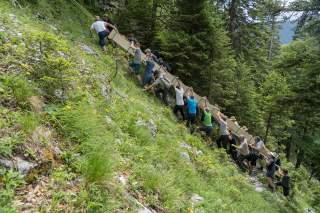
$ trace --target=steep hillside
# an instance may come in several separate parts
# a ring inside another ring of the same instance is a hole
[[[126,54],[116,48],[109,46],[108,54],[102,54],[86,31],[89,20],[83,15],[79,15],[79,9],[64,1],[50,5],[44,0],[36,7],[19,10],[14,8],[8,3],[1,1],[0,6],[0,116],[0,164],[0,212],[46,212],[135,212],[139,211],[174,212],[186,212],[193,208],[207,212],[299,212],[308,205],[303,199],[312,200],[307,188],[298,200],[287,201],[279,193],[273,194],[268,191],[256,192],[246,176],[240,172],[223,151],[208,149],[198,136],[191,136],[183,124],[178,124],[170,109],[164,106],[151,95],[145,93],[126,72]],[[115,59],[119,59],[117,67]]]

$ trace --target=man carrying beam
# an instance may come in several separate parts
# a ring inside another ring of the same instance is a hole
[[[204,102],[202,105],[202,115],[201,119],[202,123],[202,126],[197,129],[200,131],[202,131],[206,133],[206,140],[208,145],[211,145],[211,134],[212,134],[214,118],[209,109],[207,105],[207,98],[205,97],[203,98]]]
[[[95,17],[95,21],[91,26],[90,31],[91,33],[94,29],[99,37],[99,44],[103,51],[106,51],[105,44],[106,46],[106,39],[110,32],[108,29],[108,28],[113,29],[116,31],[117,31],[116,27],[111,24],[106,22],[102,20],[101,20],[99,16],[97,16]]]
[[[219,142],[222,143],[222,147],[226,150],[227,150],[227,147],[229,143],[229,134],[227,121],[224,120],[221,115],[220,110],[217,114],[217,121],[219,122],[220,126],[220,138],[218,140],[218,146],[220,149],[221,145],[219,147]]]

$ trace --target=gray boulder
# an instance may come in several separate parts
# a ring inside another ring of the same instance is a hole
[[[182,158],[188,162],[192,162],[191,161],[189,154],[186,152],[181,152],[180,155]]]
[[[18,157],[14,157],[12,160],[4,159],[0,159],[0,165],[8,169],[13,169],[17,170],[20,174],[24,175],[28,174],[31,170],[35,168],[38,165],[35,163],[29,162]]]
[[[91,48],[87,45],[85,44],[81,44],[80,46],[83,51],[90,55],[97,55],[97,53]]]

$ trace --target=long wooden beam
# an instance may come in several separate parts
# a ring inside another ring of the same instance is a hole
[[[130,49],[131,44],[127,39],[126,37],[122,35],[118,32],[114,30],[109,34],[108,38],[112,40],[122,48],[132,55],[134,55],[134,51],[131,47]],[[233,134],[239,137],[240,135],[244,135],[248,142],[249,143],[255,138],[247,132],[245,127],[241,127],[231,120],[226,116],[221,113],[221,117],[223,117],[227,122],[228,126],[231,130]],[[185,92],[189,87],[184,84],[173,75],[162,68],[159,64],[155,63],[155,70],[159,70],[164,74],[165,74],[166,78],[172,82],[173,86],[175,86],[179,83],[184,88]],[[216,106],[209,103],[207,104],[214,117],[217,122],[218,120],[217,115],[220,110],[217,106]],[[201,97],[198,94],[194,93],[195,98],[200,101]],[[146,61],[146,55],[142,53],[142,61]]]

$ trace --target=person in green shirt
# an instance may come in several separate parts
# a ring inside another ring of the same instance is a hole
[[[202,125],[198,130],[206,133],[207,141],[210,146],[211,142],[211,134],[212,134],[214,118],[207,105],[207,98],[205,97],[203,98],[204,102],[202,105],[202,115],[201,122],[202,120]]]

